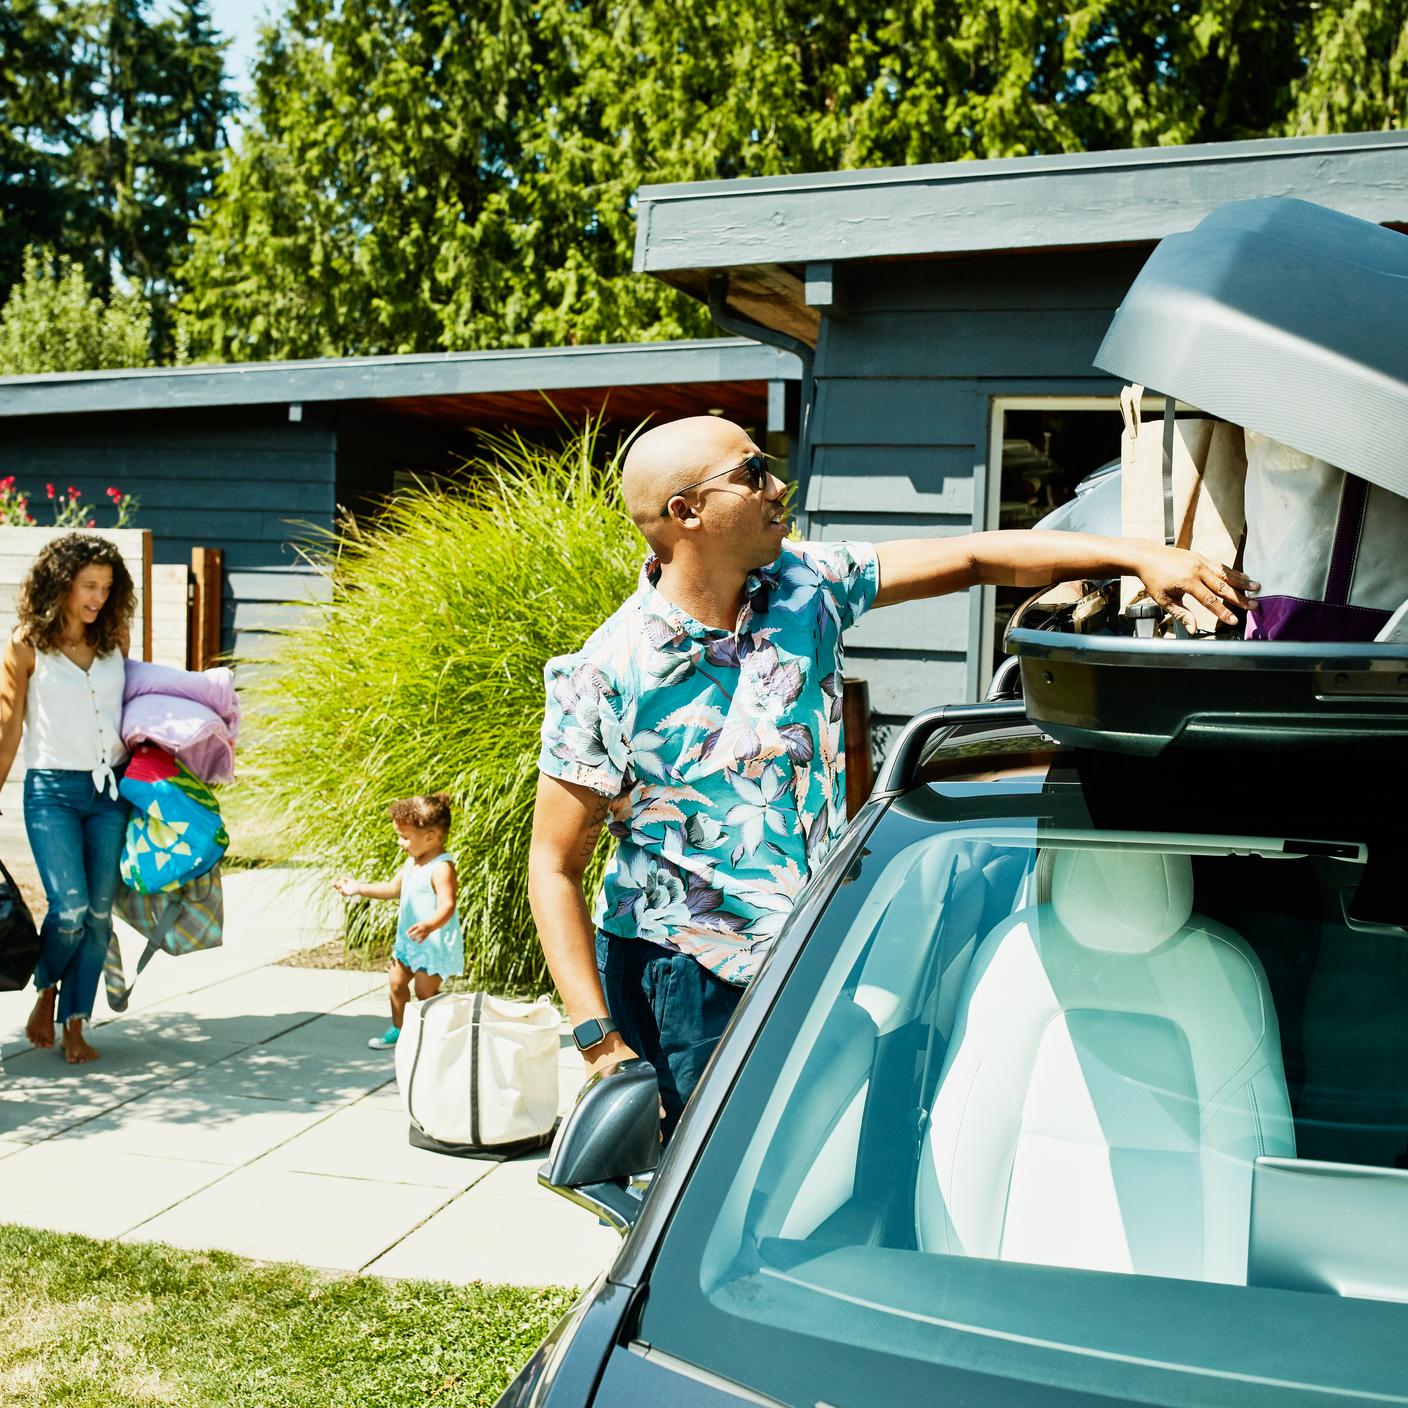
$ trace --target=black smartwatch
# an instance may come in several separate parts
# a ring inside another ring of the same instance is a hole
[[[610,1034],[618,1031],[616,1024],[608,1017],[591,1018],[572,1028],[572,1038],[578,1050],[584,1053],[598,1045]]]

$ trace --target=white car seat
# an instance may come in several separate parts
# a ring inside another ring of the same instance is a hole
[[[1294,1138],[1275,1013],[1264,971],[1246,942],[1224,927],[1192,914],[1193,882],[1188,856],[1107,850],[1056,850],[1050,901],[1013,914],[984,940],[970,965],[925,1132],[916,1193],[916,1242],[922,1250],[1044,1264],[1238,1283],[1245,1283],[1252,1161],[1260,1154],[1294,1156]]]

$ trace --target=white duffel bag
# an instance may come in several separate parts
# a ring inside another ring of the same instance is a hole
[[[410,1124],[410,1141],[414,1146],[457,1155],[505,1158],[548,1145],[557,1117],[560,1015],[546,996],[530,1004],[481,993],[441,993],[423,1002],[408,1002],[395,1052],[397,1080],[403,1106]]]
[[[1259,606],[1248,618],[1248,636],[1267,640],[1372,642],[1408,596],[1408,499],[1249,429],[1244,433],[1247,454],[1245,571],[1261,584]]]

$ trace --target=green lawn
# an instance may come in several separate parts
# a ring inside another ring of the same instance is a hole
[[[574,1297],[569,1290],[383,1281],[372,1277],[341,1277],[288,1264],[261,1265],[225,1253],[191,1253],[154,1245],[127,1245],[0,1225],[0,1404],[7,1408],[337,1408],[388,1408],[432,1404],[444,1408],[490,1404]],[[102,1199],[102,1171],[95,1167],[91,1196]]]

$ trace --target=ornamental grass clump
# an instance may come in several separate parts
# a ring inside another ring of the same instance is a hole
[[[315,559],[331,578],[331,599],[282,636],[245,695],[252,734],[244,761],[258,810],[281,821],[291,850],[312,857],[327,877],[389,878],[403,861],[385,807],[396,798],[443,790],[451,794],[455,820],[447,848],[457,861],[467,975],[474,984],[512,991],[542,990],[547,979],[527,901],[527,861],[543,706],[543,667],[548,657],[576,649],[634,587],[644,548],[620,500],[617,460],[599,463],[597,431],[590,427],[558,453],[511,439],[486,441],[482,456],[466,466],[465,483],[450,493],[426,487],[397,496],[370,524],[340,535]],[[396,905],[385,902],[350,901],[348,943],[388,948],[395,932]],[[597,880],[604,857],[600,850],[589,883]]]

